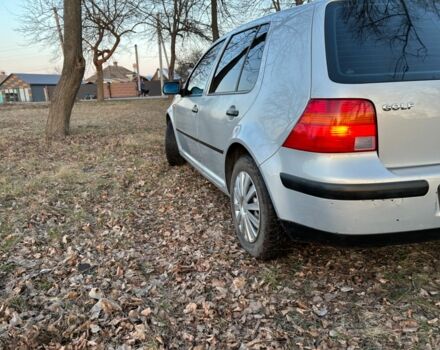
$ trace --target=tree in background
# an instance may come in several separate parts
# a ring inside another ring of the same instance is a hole
[[[91,56],[94,65],[97,73],[97,97],[99,101],[104,101],[103,66],[110,59],[120,45],[122,38],[134,32],[135,28],[141,23],[140,14],[140,5],[145,2],[142,0],[82,0],[83,14],[82,18],[83,34],[83,38],[87,54]],[[24,13],[23,24],[21,31],[30,37],[31,41],[40,43],[45,42],[50,44],[55,47],[59,47],[59,37],[53,10],[54,8],[60,16],[60,22],[64,21],[64,8],[62,0],[27,0]]]
[[[233,0],[207,0],[199,2],[200,12],[206,14],[204,20],[211,31],[212,41],[214,42],[220,38],[223,33],[232,29],[238,25],[250,19],[253,15],[249,9],[252,8],[250,1],[246,4],[246,0],[239,1]]]
[[[144,4],[141,8],[145,22],[147,26],[147,32],[152,36],[156,36],[159,31],[163,38],[169,45],[170,60],[169,61],[169,78],[173,80],[176,65],[177,55],[177,44],[179,39],[183,42],[191,36],[194,38],[210,41],[209,28],[202,20],[204,15],[200,10],[200,1],[196,0],[145,0]]]
[[[212,37],[212,41],[214,42],[219,39],[220,35],[218,18],[219,13],[218,0],[210,0],[211,4],[211,23]]]
[[[82,21],[85,52],[91,59],[96,69],[97,77],[97,96],[99,101],[104,101],[103,65],[110,60],[124,38],[135,32],[135,28],[141,24],[145,25],[151,37],[156,36],[159,31],[164,40],[169,46],[169,78],[173,78],[176,67],[178,43],[187,43],[191,37],[190,45],[185,46],[184,55],[197,47],[218,39],[222,32],[228,31],[237,25],[269,11],[279,11],[285,8],[302,4],[305,0],[151,0],[82,0],[83,12]],[[63,0],[25,0],[25,7],[22,30],[33,42],[43,42],[52,44],[52,47],[58,48],[61,34],[57,29],[55,16],[60,16],[59,23],[63,23]]]
[[[195,66],[203,54],[203,50],[195,49],[186,54],[181,55],[177,61],[177,65],[176,72],[181,77],[183,81],[187,80],[192,70]]]
[[[211,29],[212,35],[212,41],[216,41],[221,36],[222,32],[229,30],[244,22],[248,22],[251,18],[260,16],[274,11],[278,12],[288,8],[301,5],[309,1],[306,0],[243,0],[239,1],[233,0],[206,0],[200,4],[204,4],[201,7],[201,12],[209,14],[205,20]]]
[[[63,68],[60,80],[54,92],[54,98],[50,106],[46,129],[46,137],[48,140],[61,139],[69,134],[71,113],[85,70],[85,61],[83,56],[82,41],[82,33],[81,0],[64,0],[64,61]]]
[[[97,97],[98,101],[104,101],[104,85],[103,66],[113,55],[120,44],[123,37],[134,32],[135,28],[140,24],[139,17],[139,12],[141,1],[131,0],[83,0],[84,12],[84,40],[92,56],[93,63],[96,69],[97,78],[96,82],[97,86]]]

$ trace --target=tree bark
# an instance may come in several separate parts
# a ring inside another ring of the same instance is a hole
[[[97,76],[96,82],[97,88],[97,101],[102,102],[104,101],[104,82],[103,65],[101,64],[95,64]]]
[[[70,119],[75,100],[83,78],[85,69],[85,61],[83,56],[82,43],[82,27],[81,0],[64,0],[64,60],[61,78],[54,92],[53,100],[50,106],[48,119],[46,126],[46,139],[51,140],[58,139],[62,139],[69,134],[70,126]]]
[[[279,0],[272,0],[272,3],[274,8],[276,12],[280,12],[282,10],[281,8],[281,4]]]
[[[218,13],[218,5],[217,1],[219,0],[211,0],[211,23],[213,41],[214,41],[218,40],[220,35],[219,34]]]

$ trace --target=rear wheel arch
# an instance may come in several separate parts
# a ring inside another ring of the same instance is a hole
[[[235,164],[242,156],[248,155],[253,160],[255,164],[259,167],[257,162],[255,158],[249,150],[241,143],[235,142],[229,146],[227,153],[226,151],[225,164],[225,179],[226,187],[229,194],[229,190],[230,192],[231,179],[233,172]],[[272,194],[271,190],[266,186],[273,204]],[[263,181],[266,183],[265,175],[261,172],[261,176],[263,177]],[[274,210],[278,213],[277,208]]]
[[[169,166],[179,166],[185,164],[185,160],[180,153],[179,148],[171,118],[168,113],[166,116],[165,146],[165,153]]]
[[[239,160],[241,156],[247,155],[255,160],[252,155],[245,146],[237,142],[230,145],[227,151],[225,159],[225,178],[226,186],[229,193],[231,179],[233,172],[235,163]]]

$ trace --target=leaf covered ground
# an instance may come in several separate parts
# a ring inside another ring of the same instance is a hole
[[[228,198],[190,167],[169,168],[163,153],[164,115],[168,100],[78,104],[75,108],[72,120],[72,134],[65,143],[46,144],[43,137],[47,108],[0,108],[0,348],[9,349],[87,349],[330,349],[440,349],[440,242],[368,249],[334,248],[319,244],[293,244],[289,256],[272,262],[259,262],[246,255],[237,244],[230,219]]]

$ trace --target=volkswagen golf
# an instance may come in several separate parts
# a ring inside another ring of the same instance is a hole
[[[197,64],[185,84],[170,82],[164,85],[164,94],[176,96],[167,112],[166,153],[169,164],[175,166],[188,162],[230,198],[232,216],[238,238],[244,249],[254,256],[263,259],[272,258],[282,253],[288,233],[315,232],[329,237],[368,236],[382,237],[386,234],[411,234],[420,236],[440,229],[439,185],[440,185],[440,5],[437,1],[381,0],[321,0],[256,20],[237,29],[215,42]]]

